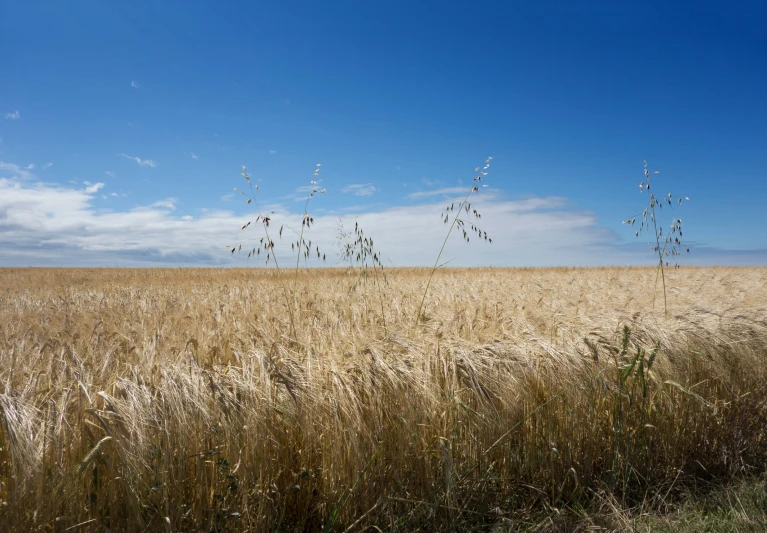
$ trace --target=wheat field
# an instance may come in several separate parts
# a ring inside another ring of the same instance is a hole
[[[767,268],[687,268],[667,272],[669,314],[663,312],[661,293],[653,306],[654,268],[443,269],[434,276],[419,325],[413,328],[429,270],[393,268],[378,280],[358,270],[312,269],[298,271],[295,296],[286,297],[277,271],[262,269],[0,269],[0,529],[7,531],[340,531],[485,530],[587,530],[606,508],[664,510],[686,486],[765,471],[767,457]]]

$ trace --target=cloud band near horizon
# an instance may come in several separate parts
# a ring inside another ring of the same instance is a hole
[[[0,162],[0,266],[228,266],[263,265],[264,255],[246,262],[246,253],[232,256],[224,246],[243,244],[243,251],[258,247],[261,227],[254,222],[245,232],[238,229],[254,216],[214,208],[196,213],[180,213],[178,199],[159,199],[151,204],[113,211],[103,200],[116,194],[109,191],[109,184],[84,182],[81,186],[54,184],[40,181],[32,172],[16,165]],[[472,206],[482,212],[482,219],[476,221],[494,242],[490,244],[468,232],[470,243],[463,242],[460,229],[450,239],[441,260],[451,266],[591,266],[653,264],[653,255],[645,242],[623,241],[618,233],[600,224],[595,214],[577,207],[563,197],[535,197],[512,201],[490,190],[472,197]],[[338,265],[338,222],[349,232],[357,222],[368,236],[372,237],[387,266],[431,266],[449,227],[440,221],[445,202],[434,203],[432,194],[418,196],[426,203],[398,205],[352,215],[317,210],[312,227],[305,236],[327,256],[326,264],[310,260],[309,266]],[[683,264],[767,264],[767,250],[726,251],[692,243],[694,254],[681,260]],[[300,229],[301,215],[281,205],[274,205],[271,226],[275,235],[284,224],[282,240],[273,235],[279,260],[292,259],[291,242],[296,240],[291,228]]]

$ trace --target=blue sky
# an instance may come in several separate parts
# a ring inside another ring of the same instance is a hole
[[[0,265],[241,265],[245,260],[227,255],[223,247],[260,234],[239,232],[250,211],[232,189],[244,185],[239,166],[244,163],[259,186],[259,198],[281,224],[299,225],[305,191],[317,162],[322,164],[319,180],[328,193],[311,200],[310,211],[317,221],[310,234],[336,264],[336,223],[341,216],[347,228],[359,221],[392,265],[425,265],[434,261],[445,231],[440,211],[471,185],[474,168],[493,156],[485,185],[474,199],[494,244],[451,242],[446,255],[452,264],[500,266],[638,264],[653,262],[646,241],[620,222],[640,211],[646,198],[638,189],[645,159],[657,171],[655,191],[692,198],[672,213],[684,219],[685,239],[693,251],[682,264],[767,264],[767,29],[767,6],[762,2],[581,2],[516,3],[510,2],[263,2],[28,2],[4,3],[0,10]]]

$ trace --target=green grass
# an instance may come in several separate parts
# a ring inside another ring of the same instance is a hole
[[[631,507],[623,507],[607,492],[595,494],[587,509],[574,506],[544,509],[535,507],[519,511],[515,516],[502,519],[491,529],[494,533],[509,532],[529,533],[554,532],[583,532],[587,531],[653,533],[762,533],[767,530],[767,475],[763,474],[692,488],[687,488],[677,494],[667,494],[662,490],[642,504]]]
[[[761,533],[767,530],[767,477],[742,479],[726,486],[716,486],[708,488],[705,492],[689,492],[681,502],[669,512],[662,514],[651,514],[636,520],[636,531],[646,531],[675,533],[732,532],[745,532]]]

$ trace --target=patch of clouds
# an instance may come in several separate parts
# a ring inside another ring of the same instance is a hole
[[[119,261],[124,266],[246,265],[246,255],[230,254],[223,246],[238,244],[240,239],[257,239],[263,235],[254,218],[228,210],[204,209],[194,214],[177,212],[178,199],[168,198],[127,209],[105,209],[97,206],[103,197],[114,197],[114,193],[104,193],[102,183],[58,184],[40,182],[24,169],[9,163],[0,163],[0,265],[101,266]],[[472,207],[483,214],[479,221],[465,214],[467,222],[477,222],[493,241],[492,245],[470,232],[470,243],[464,243],[460,230],[451,235],[442,258],[452,266],[564,266],[652,264],[653,258],[645,244],[623,239],[614,231],[601,225],[593,212],[579,208],[567,199],[560,197],[532,197],[521,200],[510,200],[499,194],[483,194],[472,198]],[[316,214],[306,237],[318,244],[332,266],[339,216],[347,229],[358,223],[375,242],[388,266],[420,266],[433,264],[449,226],[440,222],[445,202],[426,197],[424,202],[413,205],[376,206],[365,212],[352,213],[339,209]],[[767,250],[724,251],[707,247],[699,243],[700,259],[693,256],[686,262],[767,264]],[[273,227],[294,226],[301,220],[300,208],[289,209],[279,204],[266,204],[261,209],[270,213]],[[287,242],[275,244],[279,260],[294,258]],[[253,223],[245,232],[239,229],[249,221]]]
[[[199,158],[196,154],[192,153],[190,153],[191,158],[196,160],[200,159]]]
[[[269,152],[272,156],[273,155],[277,153],[277,150],[274,149],[270,149]]]
[[[301,186],[296,188],[294,192],[306,194],[313,192],[319,192],[322,188],[321,184],[323,180],[316,180],[315,182],[309,185]]]
[[[407,198],[415,199],[431,197],[436,196],[454,196],[462,194],[466,195],[465,194],[469,192],[466,187],[452,187],[448,188],[443,188],[434,190],[414,192],[409,194]]]
[[[163,200],[157,201],[151,204],[150,204],[149,208],[157,208],[168,209],[172,211],[176,208],[175,204],[177,203],[178,199],[174,198],[169,198]]]
[[[87,186],[86,187],[85,190],[86,194],[91,194],[95,193],[105,186],[105,184],[100,182],[96,183],[92,183],[88,181],[84,181],[83,184]]]
[[[397,171],[401,171],[402,169],[400,165],[396,165],[395,168]]]
[[[130,85],[132,88],[137,89],[141,88],[141,84],[140,84],[134,80],[132,80]]]
[[[7,119],[12,120],[16,120],[20,119],[20,114],[18,110],[16,110],[16,111],[4,114],[6,120]]]
[[[136,162],[141,166],[147,166],[153,168],[157,167],[157,162],[148,159],[144,160],[138,157],[133,157],[123,153],[120,154],[117,154],[120,156]]]
[[[35,164],[30,164],[25,167],[23,167],[27,170],[33,170],[35,168]]]
[[[369,184],[353,184],[343,187],[340,192],[347,194],[353,194],[356,196],[371,196],[379,190],[373,185],[368,183]]]
[[[112,178],[116,178],[116,174],[114,172],[110,171],[106,171],[105,174]]]
[[[42,167],[43,170],[46,170],[53,166],[55,164],[52,162],[46,162]]]
[[[26,180],[32,179],[35,177],[33,173],[26,169],[14,164],[0,161],[0,177],[8,177]]]

